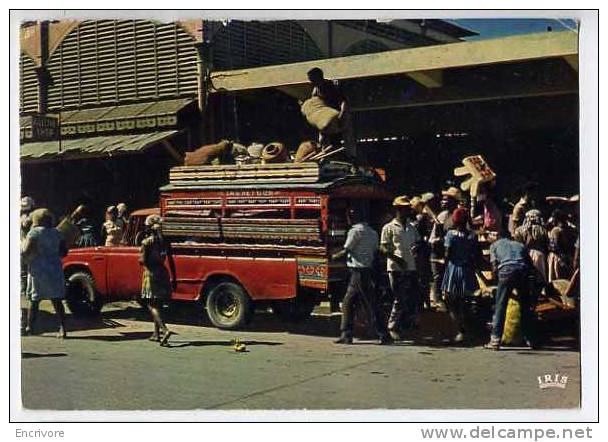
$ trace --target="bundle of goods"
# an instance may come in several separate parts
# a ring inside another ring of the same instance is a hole
[[[342,128],[340,126],[339,113],[337,110],[326,105],[322,99],[318,97],[312,97],[301,104],[301,111],[310,125],[316,128],[322,133],[329,134],[341,132]]]
[[[289,161],[289,152],[282,143],[278,142],[272,142],[264,147],[261,157],[264,164],[277,163],[283,163]]]
[[[77,220],[84,208],[84,206],[80,205],[73,211],[71,215],[65,217],[60,221],[56,227],[61,233],[64,239],[67,248],[70,248],[77,242],[81,235],[81,232],[76,223]]]
[[[186,152],[184,163],[187,166],[210,164],[213,160],[217,159],[220,163],[231,162],[233,161],[232,148],[233,150],[233,143],[227,140],[223,140],[218,143],[203,146],[192,152]]]
[[[491,182],[496,179],[496,174],[489,166],[485,160],[481,155],[476,155],[472,156],[466,157],[462,160],[464,166],[454,169],[454,176],[460,176],[471,175],[466,180],[462,182],[460,186],[463,191],[470,191],[471,196],[477,196],[479,187],[482,184]]]
[[[171,168],[169,175],[170,185],[186,189],[189,187],[198,188],[202,186],[207,186],[265,184],[280,184],[313,183],[333,180],[350,174],[351,170],[350,164],[344,163],[329,162],[322,164],[311,162],[299,163],[253,164],[209,166],[184,166]]]
[[[307,159],[316,154],[319,153],[319,146],[317,142],[311,141],[303,141],[299,146],[296,152],[294,162],[297,163],[305,162]]]

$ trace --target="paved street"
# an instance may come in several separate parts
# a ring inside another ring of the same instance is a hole
[[[22,337],[22,386],[24,407],[32,409],[344,409],[495,408],[566,408],[578,406],[580,383],[578,351],[573,350],[570,338],[556,339],[543,350],[529,351],[522,348],[511,348],[497,353],[484,350],[479,346],[457,348],[438,345],[439,341],[433,337],[386,347],[375,345],[370,341],[356,341],[354,346],[338,346],[331,343],[338,332],[339,317],[315,316],[305,323],[295,326],[285,326],[268,314],[257,315],[248,331],[236,332],[220,331],[201,321],[190,307],[170,314],[171,329],[179,333],[171,339],[171,348],[163,348],[146,340],[153,328],[136,304],[122,303],[106,307],[101,320],[75,320],[69,317],[70,336],[64,341],[55,338],[53,317],[41,311],[41,336]],[[566,389],[539,389],[536,376],[557,372],[570,377]],[[230,342],[235,337],[246,343],[247,352],[236,353]]]

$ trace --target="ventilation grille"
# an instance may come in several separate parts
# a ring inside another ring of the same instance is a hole
[[[37,77],[35,71],[35,63],[30,57],[22,53],[20,56],[20,63],[19,67],[20,71],[20,112],[33,112],[37,110],[38,95],[37,84]]]
[[[89,105],[108,104],[148,99],[195,96],[197,91],[197,57],[192,37],[174,23],[158,23],[141,20],[100,20],[96,21],[84,21],[67,36],[51,57],[48,66],[54,84],[49,89],[49,109],[70,109]]]
[[[213,59],[214,69],[220,70],[290,63],[294,62],[319,59],[324,56],[311,38],[300,25],[292,21],[273,21],[269,22],[232,20],[225,26],[219,25],[213,39]]]

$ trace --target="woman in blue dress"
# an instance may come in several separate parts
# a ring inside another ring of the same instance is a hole
[[[465,337],[464,315],[465,307],[465,298],[478,289],[478,283],[475,274],[475,264],[479,251],[476,234],[467,228],[469,217],[466,208],[457,208],[452,215],[454,226],[445,236],[445,250],[446,268],[442,284],[442,291],[450,315],[458,327],[458,332],[453,341],[457,343],[464,341]]]
[[[33,334],[39,306],[40,300],[51,300],[59,323],[59,330],[58,337],[62,339],[66,336],[63,301],[65,294],[65,284],[61,258],[67,254],[67,249],[62,235],[53,225],[53,214],[47,209],[41,208],[31,212],[32,226],[21,245],[21,256],[28,266],[28,271],[26,295],[30,303],[28,310],[25,334]]]

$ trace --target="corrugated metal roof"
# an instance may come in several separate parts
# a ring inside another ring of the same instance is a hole
[[[89,158],[109,156],[122,153],[132,153],[141,151],[154,144],[175,134],[177,131],[171,130],[152,133],[129,135],[119,135],[73,139],[65,140],[61,141],[61,149],[58,141],[52,141],[25,143],[21,145],[20,156],[21,160],[26,162],[28,161],[48,159],[70,159]]]
[[[92,122],[143,116],[151,116],[173,114],[178,112],[194,100],[190,98],[183,98],[181,99],[175,99],[124,105],[94,108],[80,110],[76,112],[70,112],[70,114],[62,113],[62,124],[68,124],[88,122]]]

